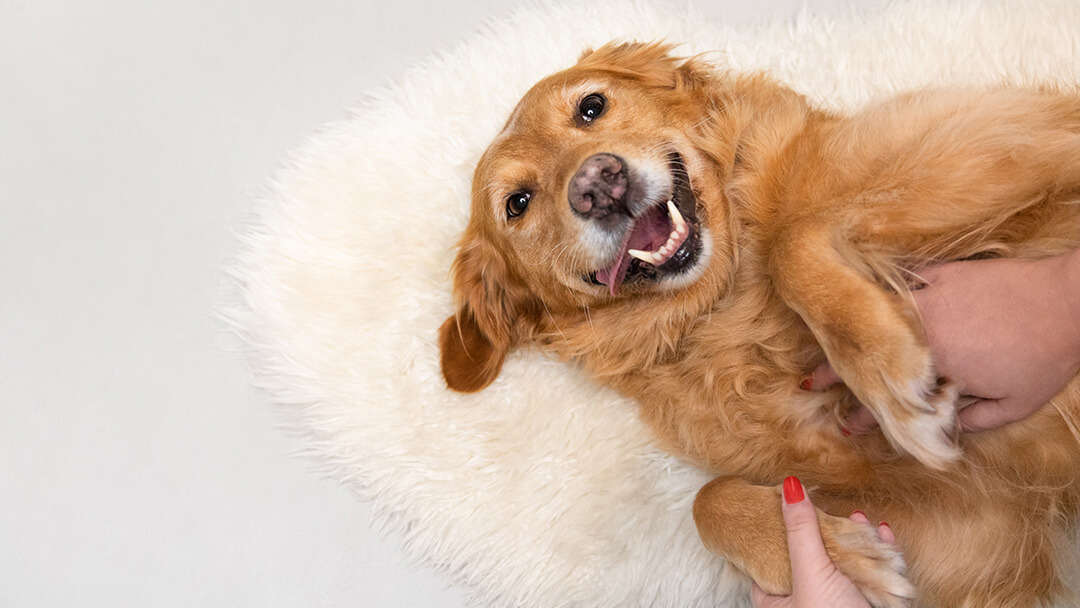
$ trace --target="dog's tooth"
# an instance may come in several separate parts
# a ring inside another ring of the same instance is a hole
[[[639,250],[633,249],[628,249],[627,254],[634,258],[638,259],[647,263],[653,264],[655,262],[654,257],[655,254],[652,252],[647,252]]]
[[[686,225],[687,224],[675,205],[673,199],[668,201],[667,205],[670,216],[677,231],[681,227],[685,229]]]

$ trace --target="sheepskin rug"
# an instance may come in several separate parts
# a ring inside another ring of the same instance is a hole
[[[474,165],[521,95],[540,77],[572,64],[584,49],[613,39],[680,42],[680,54],[705,52],[721,67],[770,71],[824,106],[845,109],[912,87],[942,83],[1080,81],[1080,2],[1073,0],[898,2],[876,12],[827,18],[806,14],[792,20],[737,26],[704,20],[684,5],[597,0],[532,6],[484,28],[468,40],[403,74],[397,84],[370,93],[346,122],[329,125],[294,154],[257,205],[229,270],[235,284],[224,314],[244,343],[258,383],[283,410],[327,473],[344,481],[374,507],[378,526],[401,540],[411,560],[446,574],[479,606],[570,607],[663,607],[748,606],[748,584],[733,568],[701,547],[691,517],[690,504],[708,475],[655,449],[632,403],[590,382],[577,370],[532,350],[514,353],[494,386],[473,396],[448,392],[439,371],[436,329],[453,312],[448,271],[469,210],[470,178]]]

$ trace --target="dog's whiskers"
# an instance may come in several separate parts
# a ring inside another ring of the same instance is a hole
[[[552,325],[556,330],[562,339],[564,343],[568,343],[567,337],[553,315],[548,307],[546,302],[541,299],[540,301],[544,308],[546,314]]]

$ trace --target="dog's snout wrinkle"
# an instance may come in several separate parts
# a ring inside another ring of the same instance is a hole
[[[586,158],[568,184],[568,198],[571,208],[577,213],[591,217],[600,217],[616,211],[626,212],[626,195],[629,188],[629,177],[625,162],[614,154],[598,153]]]

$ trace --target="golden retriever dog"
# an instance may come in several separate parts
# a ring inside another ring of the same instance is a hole
[[[470,219],[452,270],[458,310],[440,329],[442,371],[451,389],[478,392],[497,377],[509,348],[532,344],[581,366],[598,381],[634,399],[664,448],[718,476],[698,493],[693,514],[705,546],[736,564],[771,593],[790,593],[790,572],[778,489],[786,475],[799,475],[813,495],[829,554],[875,606],[1005,607],[1038,605],[1070,593],[1066,580],[1080,501],[1080,379],[1029,419],[997,430],[957,436],[955,414],[964,403],[948,380],[938,377],[910,297],[920,268],[941,261],[997,256],[1044,257],[1080,246],[1080,95],[1058,89],[972,88],[915,91],[845,116],[824,110],[766,75],[722,73],[697,58],[676,59],[665,44],[611,44],[584,54],[577,65],[540,81],[524,96],[475,169]],[[827,359],[847,385],[819,393],[799,388],[806,374]],[[881,428],[867,435],[845,436],[841,423],[859,403],[872,410]],[[855,508],[892,525],[904,558],[866,526],[845,518]]]

